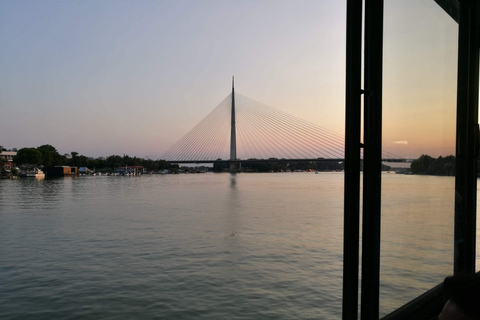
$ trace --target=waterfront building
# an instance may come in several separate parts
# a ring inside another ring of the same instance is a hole
[[[0,159],[1,157],[4,161],[4,167],[7,172],[10,172],[13,164],[13,160],[14,158],[17,154],[17,152],[13,151],[1,151],[0,154]]]
[[[77,167],[63,166],[57,166],[53,167],[50,167],[44,168],[44,170],[47,176],[67,176],[78,175],[79,172]]]
[[[122,175],[128,174],[131,175],[139,175],[145,172],[143,166],[123,166],[121,167],[116,167],[114,172]]]

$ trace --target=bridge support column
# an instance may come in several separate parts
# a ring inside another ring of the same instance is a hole
[[[237,159],[236,154],[236,136],[235,115],[235,101],[234,82],[234,78],[232,75],[232,90],[231,111],[231,137],[230,156],[230,160],[235,160]],[[236,166],[239,167],[239,163],[230,163],[230,170],[234,170],[237,169]]]

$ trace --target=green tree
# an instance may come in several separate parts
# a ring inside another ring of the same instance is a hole
[[[411,163],[411,169],[413,174],[423,174],[434,175],[451,176],[455,175],[455,157],[452,155],[445,157],[440,156],[440,157],[436,159],[431,157],[427,155],[423,155]]]
[[[82,155],[76,157],[76,161],[75,165],[79,167],[88,167],[88,160],[89,160],[86,156]]]
[[[417,174],[425,174],[427,173],[430,166],[434,160],[431,156],[425,155],[421,155],[418,159],[413,161],[411,165],[411,167],[412,173]]]
[[[173,165],[168,162],[164,160],[157,160],[156,162],[158,163],[158,167],[159,171],[161,169],[168,169],[172,167],[178,167],[178,163],[177,165]]]
[[[3,174],[1,175],[5,174],[6,171],[4,165],[5,161],[4,161],[3,157],[0,157],[0,174]]]
[[[445,157],[440,156],[439,158],[433,160],[428,169],[427,168],[427,173],[430,175],[455,176],[455,157],[452,155],[449,156]]]
[[[58,165],[62,165],[62,160],[63,158],[57,151],[53,146],[47,144],[39,147],[36,149],[41,152],[42,158],[42,164],[46,167],[50,167]]]
[[[123,161],[122,157],[118,155],[112,155],[108,157],[106,161],[106,167],[113,169],[114,169],[117,167],[124,166],[125,164]]]
[[[16,156],[14,160],[16,164],[21,165],[38,165],[42,163],[42,155],[40,151],[34,148],[23,148],[18,151]]]
[[[81,165],[79,163],[79,156],[78,158],[79,153],[74,151],[72,151],[71,154],[72,157],[66,161],[66,164],[70,166],[76,167],[80,167]]]
[[[159,163],[153,160],[149,159],[144,159],[143,161],[142,159],[142,164],[141,164],[146,170],[151,171],[157,171],[159,168]]]
[[[11,174],[15,176],[18,176],[19,172],[18,172],[17,168],[13,167],[11,169]]]

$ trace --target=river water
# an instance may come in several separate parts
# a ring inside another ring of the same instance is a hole
[[[343,173],[206,174],[146,175],[139,177],[115,177],[99,176],[38,180],[34,179],[0,180],[0,319],[341,319],[343,227]],[[383,173],[382,223],[381,311],[385,315],[442,281],[452,271],[454,178],[448,177],[410,176]]]

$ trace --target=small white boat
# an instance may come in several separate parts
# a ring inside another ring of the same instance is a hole
[[[26,177],[43,178],[45,178],[45,173],[41,170],[37,168],[35,168],[34,171],[30,172],[28,172],[24,175],[22,176]]]

